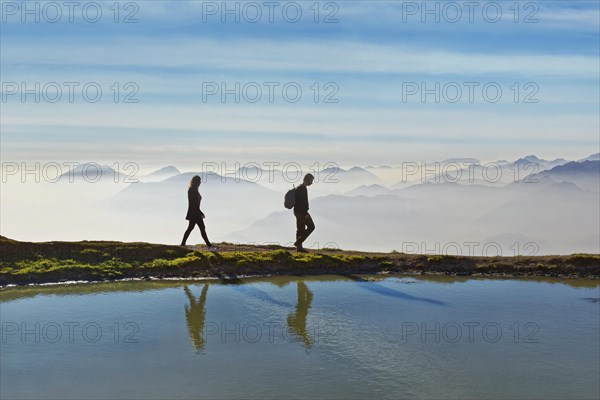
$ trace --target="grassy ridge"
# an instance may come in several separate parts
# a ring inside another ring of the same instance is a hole
[[[16,241],[0,236],[0,285],[57,282],[76,280],[106,280],[153,277],[233,277],[241,275],[294,274],[387,273],[406,273],[493,276],[499,275],[579,278],[600,279],[600,255],[580,254],[561,256],[475,257],[406,254],[400,253],[368,253],[349,251],[329,250],[307,253],[296,253],[291,249],[278,246],[258,246],[221,244],[222,251],[217,253],[206,251],[200,246],[192,248],[157,244],[98,241],[30,243]]]

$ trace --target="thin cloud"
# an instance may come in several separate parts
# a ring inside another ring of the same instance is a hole
[[[505,54],[468,53],[421,47],[416,48],[402,45],[380,45],[361,42],[329,41],[314,43],[303,41],[280,42],[273,40],[230,40],[188,39],[184,40],[156,39],[123,40],[116,43],[71,39],[66,39],[58,42],[39,40],[24,43],[20,40],[11,40],[3,44],[3,67],[16,65],[41,67],[63,65],[72,68],[95,67],[129,68],[144,71],[150,68],[185,68],[251,71],[283,71],[370,74],[455,74],[472,76],[482,74],[508,74],[597,77],[598,57],[581,55]]]

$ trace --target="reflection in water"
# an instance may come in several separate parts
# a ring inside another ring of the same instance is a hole
[[[230,286],[238,292],[264,302],[279,306],[286,307],[291,307],[290,303],[280,301],[274,298],[266,292],[253,286],[245,285],[240,283]]]
[[[205,321],[205,304],[209,285],[205,284],[202,289],[198,302],[187,286],[184,286],[184,290],[188,298],[190,304],[185,306],[185,314],[190,337],[193,345],[198,351],[204,348],[204,342],[203,333]]]
[[[431,304],[440,305],[444,306],[446,303],[442,301],[428,298],[411,295],[402,292],[397,290],[386,287],[376,282],[371,281],[355,275],[346,274],[342,276],[344,276],[357,282],[358,282],[358,287],[368,290],[381,295],[403,299],[408,300],[426,302]]]
[[[598,279],[585,288],[520,280],[471,280],[449,284],[451,278],[413,278],[423,283],[407,288],[396,283],[396,277],[360,275],[364,280],[376,279],[361,286],[346,277],[282,277],[244,281],[289,304],[286,308],[237,293],[217,282],[210,281],[211,300],[208,304],[206,282],[142,281],[86,285],[22,287],[0,290],[0,314],[6,343],[0,343],[0,398],[171,398],[184,399],[211,398],[248,398],[278,399],[282,397],[363,399],[376,398],[541,398],[550,399],[583,398],[598,399],[600,302],[581,299],[599,299]],[[218,343],[217,322],[232,329],[237,322],[261,327],[263,335],[257,344],[253,329],[241,341],[227,340]],[[132,339],[140,339],[139,344],[126,343],[124,334],[117,343],[109,328],[126,320],[144,328]],[[393,291],[447,302],[445,307],[376,293],[364,287],[378,283]],[[90,321],[106,330],[96,343],[90,343],[82,324],[68,327],[64,321]],[[493,320],[504,327],[521,322],[516,331],[504,330],[492,344],[496,331],[482,328]],[[290,327],[303,327],[305,319],[312,346],[309,350]],[[195,350],[187,329],[200,345],[204,315],[204,349]],[[523,326],[527,320],[540,326],[537,336]],[[418,322],[419,331],[408,335],[406,321]],[[320,324],[337,328],[323,333],[333,340],[322,341]],[[7,333],[12,321],[17,325],[15,334]],[[271,332],[288,336],[271,341]],[[463,331],[457,342],[455,328],[457,323]],[[62,336],[55,341],[55,328],[62,328]],[[269,286],[273,279],[287,287]],[[426,329],[437,332],[421,338]],[[525,339],[539,339],[538,343],[525,343]],[[161,304],[148,312],[148,304]]]
[[[159,281],[126,281],[106,282],[90,284],[62,284],[42,286],[35,285],[31,286],[7,287],[0,288],[0,302],[5,303],[22,299],[30,299],[36,296],[44,295],[63,296],[84,296],[102,293],[140,293],[169,288],[178,288],[186,284],[179,281]],[[597,289],[600,284],[598,280],[590,279],[571,279],[544,277],[519,277],[518,282],[542,283],[560,286],[566,286],[576,289],[586,288],[591,289]],[[473,282],[480,282],[499,281],[503,278],[477,277],[471,276],[467,277],[451,276],[426,275],[424,276],[410,276],[411,280],[422,283],[433,283],[457,285],[468,281]],[[258,283],[269,283],[281,287],[298,280],[299,277],[281,276],[261,277],[238,279],[237,283],[249,284]],[[350,276],[345,275],[325,275],[303,276],[302,280],[309,282],[332,282],[344,281]],[[392,275],[386,276],[366,276],[369,280],[380,281],[392,277],[402,279],[402,275]],[[223,283],[230,283],[231,279],[223,278]],[[197,284],[196,280],[193,284]]]
[[[197,301],[186,284],[184,288],[185,293],[189,301],[189,305],[185,304],[185,315],[189,333],[193,346],[198,350],[203,350],[205,343],[204,337],[205,319],[205,306],[208,288],[209,284],[204,284],[201,294]],[[312,304],[313,294],[302,280],[297,283],[297,304],[294,312],[289,313],[287,319],[288,331],[298,337],[303,343],[305,347],[309,348],[313,345],[307,330],[307,320],[308,312]],[[240,292],[262,301],[284,307],[291,307],[290,303],[278,301],[267,293],[259,289],[250,286],[242,285],[233,287]]]
[[[313,340],[307,328],[307,317],[312,304],[313,294],[303,281],[297,281],[297,303],[294,311],[289,313],[287,317],[288,332],[297,337],[306,348],[312,348]],[[204,337],[205,319],[205,304],[209,285],[205,283],[198,301],[187,286],[183,286],[190,305],[185,305],[185,313],[190,337],[194,347],[198,350],[203,350],[205,343]],[[378,283],[367,280],[359,276],[349,274],[344,276],[357,282],[358,287],[386,296],[408,300],[425,302],[437,305],[446,305],[445,302],[429,298],[410,295],[384,286]],[[231,286],[234,290],[266,303],[288,308],[293,306],[286,302],[275,299],[268,293],[251,285],[246,285],[235,282]]]
[[[312,345],[311,340],[307,332],[306,323],[309,308],[310,309],[313,297],[313,293],[308,288],[304,282],[301,281],[297,283],[297,290],[298,298],[295,312],[289,314],[287,318],[288,330],[298,336],[304,343],[305,347],[310,348]]]

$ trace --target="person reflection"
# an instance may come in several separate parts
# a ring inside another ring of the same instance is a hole
[[[189,300],[189,306],[185,304],[185,315],[189,333],[193,346],[198,350],[202,350],[204,346],[204,339],[203,335],[205,319],[205,304],[209,285],[205,284],[202,289],[198,302],[187,286],[184,286],[184,290]]]
[[[312,346],[311,339],[307,331],[306,323],[308,312],[311,306],[313,295],[304,282],[297,282],[297,294],[298,298],[295,312],[289,314],[287,319],[288,331],[294,334],[300,338],[304,344],[305,347],[309,348]]]

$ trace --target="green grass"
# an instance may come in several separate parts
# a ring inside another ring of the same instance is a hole
[[[392,252],[387,254],[337,250],[312,251],[308,253],[300,253],[278,246],[266,246],[236,245],[218,253],[201,250],[191,250],[186,247],[144,243],[100,242],[62,242],[30,243],[20,242],[0,237],[0,285],[15,283],[57,282],[69,280],[106,280],[126,278],[163,277],[225,277],[241,275],[304,274],[333,274],[390,272],[430,273],[451,275],[490,274],[513,274],[517,276],[573,276],[600,278],[600,256],[595,254],[575,254],[566,256],[474,257],[461,257],[445,255],[426,255]]]
[[[270,271],[274,267],[281,267],[285,269],[302,267],[319,268],[323,266],[328,268],[335,267],[342,268],[346,265],[364,261],[366,257],[359,255],[336,254],[332,255],[313,253],[295,253],[282,249],[267,251],[232,251],[220,253],[193,250],[182,256],[172,249],[166,249],[154,259],[140,258],[110,258],[109,253],[93,248],[86,248],[79,251],[70,251],[69,255],[74,258],[44,258],[38,253],[32,253],[30,258],[0,262],[0,282],[22,281],[41,281],[58,277],[62,279],[82,279],[86,277],[93,279],[111,279],[129,277],[155,275],[175,276],[180,275],[217,273],[222,270],[238,273],[242,272],[259,274]],[[114,253],[123,252],[124,248],[116,246]],[[131,255],[131,247],[125,252]]]
[[[593,259],[600,260],[600,255],[596,254],[595,254],[576,253],[571,255],[572,258],[587,259]]]

